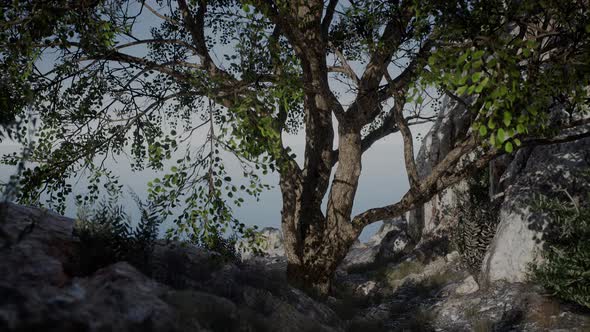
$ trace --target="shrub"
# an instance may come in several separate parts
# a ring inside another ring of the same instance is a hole
[[[590,308],[590,240],[590,195],[576,199],[566,191],[562,191],[561,193],[550,198],[546,196],[541,196],[536,199],[533,209],[539,213],[543,213],[550,221],[544,231],[543,239],[544,243],[543,249],[540,254],[542,259],[540,264],[530,266],[531,279],[542,285],[554,295],[562,299],[575,302],[584,306]],[[590,178],[590,173],[586,172],[580,178],[586,180],[586,186]]]
[[[156,205],[142,203],[138,197],[133,196],[140,210],[140,219],[134,228],[131,219],[121,206],[116,203],[116,199],[111,198],[100,202],[93,210],[80,210],[73,234],[80,239],[79,261],[79,275],[89,275],[98,269],[120,261],[126,261],[147,275],[152,277],[153,265],[153,251],[158,241],[159,229],[164,220],[162,218]],[[218,253],[217,257],[221,262],[239,260],[239,255],[235,248],[237,238],[233,236],[226,237],[218,230],[215,234],[211,231],[206,239],[202,238],[192,237],[185,242]]]
[[[224,236],[219,230],[217,230],[208,234],[207,238],[199,239],[194,238],[191,242],[196,245],[219,254],[219,258],[224,261],[240,261],[240,254],[237,249],[236,246],[238,239],[237,235]]]
[[[499,218],[499,202],[491,200],[489,194],[489,183],[488,170],[476,174],[473,178],[468,180],[468,188],[467,192],[456,191],[458,204],[453,211],[448,211],[448,213],[455,213],[458,217],[457,223],[452,232],[452,244],[460,254],[463,263],[473,276],[478,276],[484,256],[495,233]]]
[[[113,200],[105,200],[92,210],[80,212],[74,230],[74,235],[80,239],[79,264],[80,274],[87,275],[102,267],[121,261],[126,261],[148,275],[150,270],[152,253],[157,240],[159,227],[162,222],[154,208],[150,206],[146,207],[139,202],[141,217],[137,225],[132,228],[130,219],[121,206],[116,204]]]

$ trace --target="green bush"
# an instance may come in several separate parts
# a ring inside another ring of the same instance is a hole
[[[126,261],[150,277],[153,266],[153,254],[154,248],[158,241],[159,228],[163,222],[157,206],[141,202],[138,198],[134,197],[142,216],[134,228],[131,220],[122,207],[116,203],[116,198],[103,201],[91,210],[82,210],[79,214],[74,230],[74,235],[80,239],[80,246],[78,254],[78,275],[88,275],[101,268],[120,261]],[[218,253],[217,257],[221,261],[234,261],[240,258],[235,248],[237,238],[233,236],[228,237],[218,232],[210,231],[207,238],[191,237],[185,242]]]
[[[550,221],[545,229],[543,237],[544,245],[541,254],[541,263],[530,266],[532,280],[542,285],[554,295],[562,299],[572,301],[590,308],[590,193],[585,197],[575,198],[565,191],[551,198],[542,196],[537,199],[534,205],[534,210],[543,214]],[[586,175],[582,178],[586,181],[590,180],[590,176]]]

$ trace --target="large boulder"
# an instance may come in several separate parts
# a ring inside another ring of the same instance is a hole
[[[268,265],[228,262],[216,254],[194,246],[160,241],[156,245],[149,267],[142,266],[142,271],[125,262],[116,262],[91,271],[80,269],[79,253],[82,243],[73,235],[74,221],[40,209],[19,206],[14,204],[3,204],[0,211],[0,331],[167,331],[343,331],[343,324],[332,310],[286,283],[284,268],[269,269]]]
[[[504,188],[504,198],[499,215],[499,221],[498,228],[482,264],[482,276],[484,281],[491,282],[498,280],[504,280],[512,282],[526,281],[528,264],[535,262],[538,251],[542,248],[543,240],[548,224],[557,221],[549,219],[545,214],[536,213],[532,207],[535,199],[539,195],[553,196],[565,192],[574,197],[580,197],[585,198],[590,188],[590,184],[577,178],[577,174],[581,171],[590,169],[590,138],[559,144],[547,145],[519,151],[500,182]],[[587,126],[585,130],[590,130]]]
[[[74,224],[72,219],[62,217],[47,210],[21,206],[9,203],[1,203],[0,208],[0,266],[0,279],[4,284],[12,287],[16,285],[29,285],[33,287],[41,285],[61,286],[68,281],[70,271],[75,261],[74,253],[78,243],[72,236]]]

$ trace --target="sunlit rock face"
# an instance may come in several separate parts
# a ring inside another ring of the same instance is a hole
[[[537,195],[551,195],[564,190],[574,196],[583,196],[588,189],[574,174],[590,167],[590,139],[584,138],[576,141],[521,149],[514,154],[501,157],[490,163],[489,192],[490,198],[502,203],[497,212],[499,220],[493,239],[488,249],[481,267],[481,280],[489,282],[504,280],[512,282],[526,281],[527,264],[534,262],[541,247],[545,229],[550,221],[530,208]],[[443,102],[439,115],[430,132],[425,136],[416,159],[419,175],[423,177],[427,176],[436,164],[442,160],[461,137],[467,133],[469,126],[465,121],[465,108],[448,97]],[[463,193],[468,193],[469,185],[463,181],[436,195],[430,200],[407,214],[408,226],[408,234],[412,240],[420,242],[435,236],[447,234],[457,220],[458,214],[455,209]],[[564,112],[557,108],[552,113],[552,121],[561,123],[571,121]],[[571,129],[563,134],[581,133],[590,131],[588,125]]]
[[[501,179],[501,184],[505,189],[503,193],[504,199],[499,215],[500,221],[495,235],[482,265],[482,274],[485,280],[492,282],[498,280],[517,282],[525,281],[528,264],[535,261],[538,252],[542,247],[543,239],[550,224],[557,221],[549,219],[546,215],[539,213],[532,208],[535,199],[540,195],[552,197],[565,191],[575,199],[586,199],[590,188],[590,184],[576,176],[579,172],[590,169],[590,137],[572,142],[542,146],[529,149],[520,150]]]

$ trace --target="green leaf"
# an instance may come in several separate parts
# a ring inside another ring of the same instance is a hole
[[[428,58],[428,64],[432,67],[434,67],[436,64],[436,57],[433,55]]]
[[[478,84],[475,90],[476,93],[481,93],[486,86],[489,80],[487,77],[479,84]]]
[[[530,56],[531,52],[529,48],[523,48],[522,51],[523,55],[528,58]]]
[[[508,153],[512,153],[513,151],[513,146],[511,142],[506,142],[506,144],[504,146],[506,152]]]
[[[487,125],[488,127],[488,128],[492,129],[492,130],[496,128],[496,125],[493,119],[491,118],[490,118]]]
[[[522,143],[521,143],[520,139],[516,138],[514,140],[515,145],[520,147]]]
[[[480,80],[482,76],[482,72],[475,72],[474,74],[473,72],[472,78],[471,76],[473,82],[476,83],[480,81],[478,80]]]
[[[486,136],[487,132],[487,127],[485,125],[481,125],[479,128],[479,133],[481,137]]]
[[[485,53],[485,51],[484,50],[480,50],[475,52],[474,52],[472,56],[473,59],[476,60],[481,58]]]
[[[506,127],[510,126],[511,120],[512,122],[512,115],[509,111],[505,111],[503,114],[503,121]]]
[[[522,134],[525,133],[525,129],[524,125],[523,125],[520,123],[519,123],[516,128],[517,128],[517,130],[518,134]]]
[[[467,85],[464,85],[460,87],[456,90],[456,92],[458,95],[463,95],[468,87]]]
[[[456,64],[458,65],[463,64],[469,55],[469,51],[467,51],[461,55],[457,60]]]
[[[490,136],[489,141],[492,146],[496,146],[496,136],[493,132]]]
[[[497,132],[497,139],[500,144],[504,142],[506,137],[505,138],[505,133],[504,129],[500,128]]]

